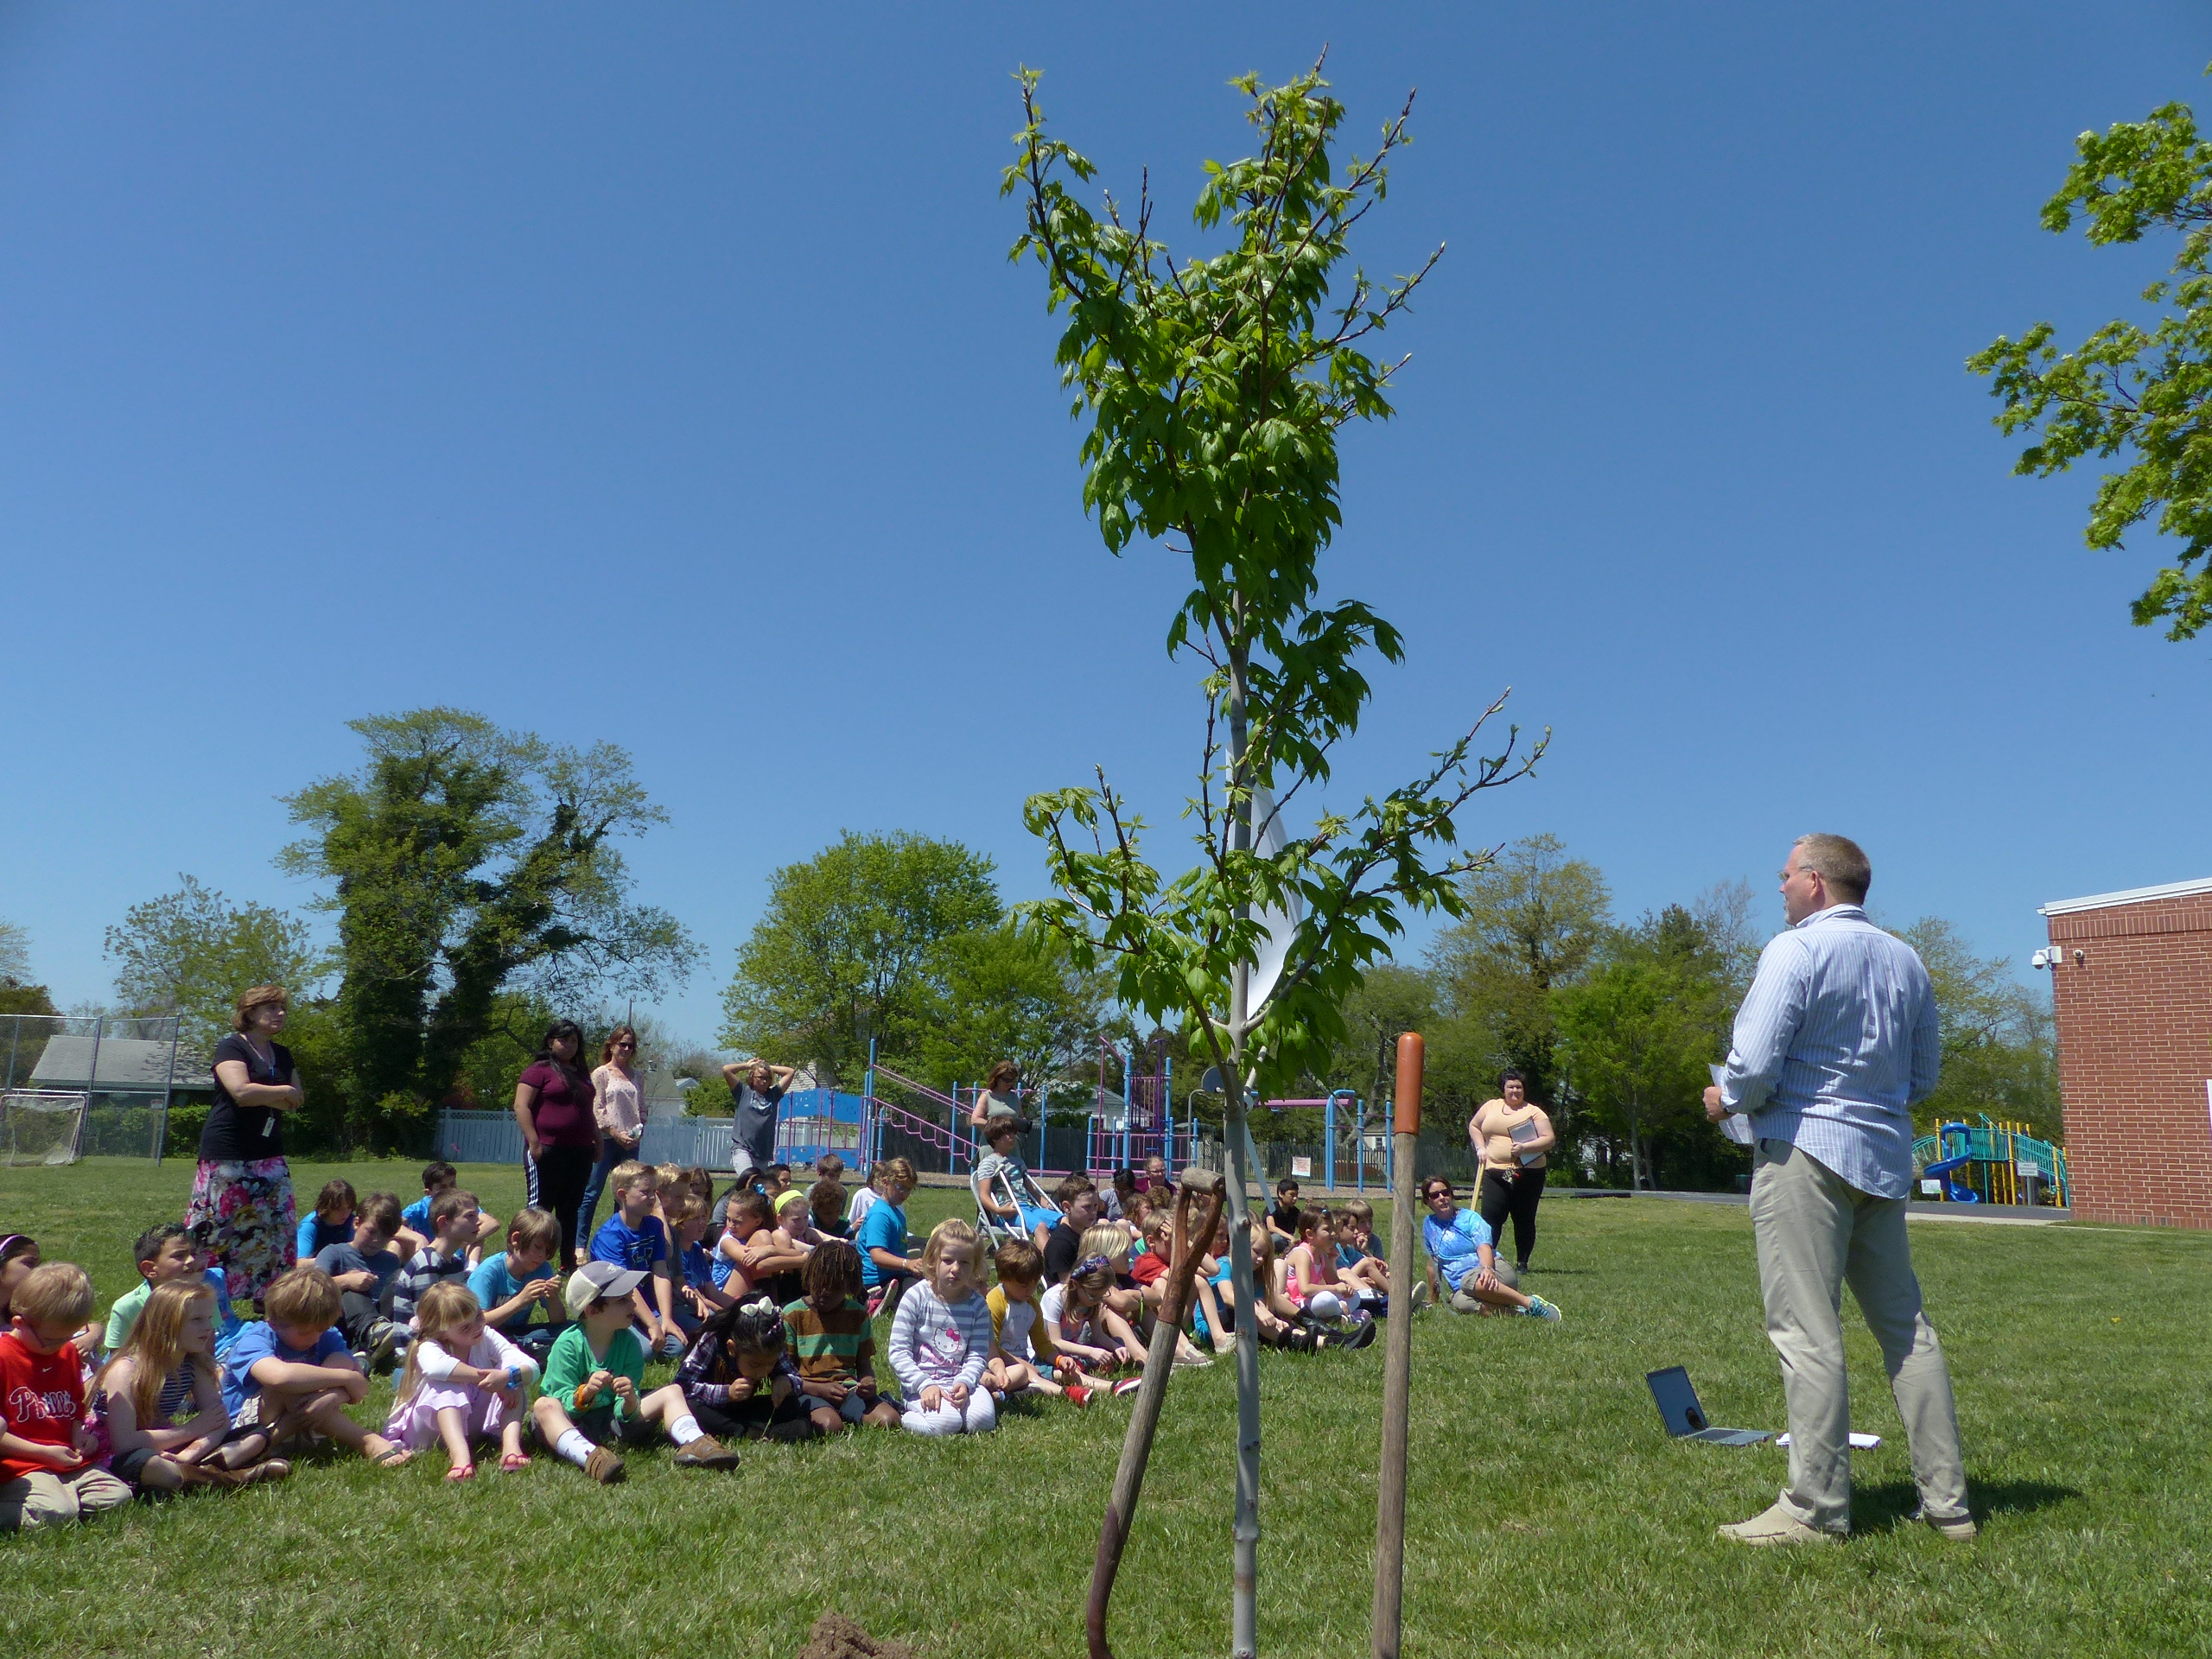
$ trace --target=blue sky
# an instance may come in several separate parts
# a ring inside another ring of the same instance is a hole
[[[1037,273],[1005,263],[1018,216],[995,193],[1018,115],[1011,71],[1039,66],[1053,124],[1126,194],[1147,165],[1176,242],[1204,160],[1247,148],[1232,73],[1287,79],[1323,44],[1361,146],[1415,85],[1414,143],[1360,252],[1386,273],[1450,245],[1410,321],[1397,420],[1344,443],[1344,531],[1325,565],[1330,595],[1365,597],[1407,633],[1330,799],[1389,785],[1510,683],[1515,716],[1555,736],[1539,778],[1481,802],[1467,828],[1485,840],[1549,830],[1604,868],[1626,914],[1744,876],[1766,894],[1791,835],[1818,826],[1866,842],[1887,916],[1947,915],[1985,952],[2026,957],[2045,899],[2205,874],[2207,653],[2126,622],[2155,554],[2090,555],[2080,531],[2090,479],[2018,481],[1967,353],[2046,316],[2075,335],[2125,309],[2165,250],[2095,251],[2037,227],[2079,131],[2202,94],[2212,18],[2161,0],[2139,5],[1403,7],[834,8],[799,16],[738,7],[7,7],[0,29],[0,570],[12,609],[3,674],[13,788],[0,822],[0,914],[31,931],[35,969],[66,1002],[105,993],[102,928],[187,871],[234,897],[299,906],[311,895],[270,862],[289,831],[278,795],[353,762],[351,716],[450,702],[564,742],[620,741],[673,822],[632,849],[640,894],[677,912],[711,957],[668,1014],[702,1038],[772,870],[849,828],[953,836],[993,855],[1009,898],[1039,890],[1021,798],[1103,765],[1170,836],[1195,753],[1194,671],[1161,650],[1179,570],[1155,549],[1109,558],[1087,522]]]

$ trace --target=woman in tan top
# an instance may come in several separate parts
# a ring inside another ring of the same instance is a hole
[[[1496,1240],[1503,1244],[1504,1219],[1512,1217],[1516,1274],[1527,1272],[1535,1237],[1536,1211],[1546,1180],[1548,1153],[1558,1142],[1549,1116],[1527,1098],[1525,1076],[1516,1069],[1509,1069],[1500,1076],[1501,1097],[1486,1101],[1469,1122],[1470,1139],[1481,1159],[1482,1173],[1477,1206]]]
[[[623,1024],[609,1033],[602,1049],[602,1063],[590,1074],[594,1090],[593,1112],[602,1137],[601,1154],[592,1170],[582,1198],[576,1244],[579,1259],[588,1258],[596,1208],[608,1175],[620,1163],[637,1158],[646,1115],[634,1070],[639,1039],[633,1028]]]

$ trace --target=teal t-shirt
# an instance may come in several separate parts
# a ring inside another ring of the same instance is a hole
[[[482,1308],[487,1312],[518,1295],[528,1283],[544,1278],[560,1278],[550,1266],[542,1265],[529,1280],[518,1279],[508,1268],[505,1251],[486,1258],[468,1277],[468,1287]],[[543,1304],[533,1303],[497,1328],[511,1338],[518,1337],[534,1323],[551,1323]]]

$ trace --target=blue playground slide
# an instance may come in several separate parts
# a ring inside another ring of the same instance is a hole
[[[1938,1130],[1938,1147],[1942,1149],[1948,1138],[1955,1133],[1959,1136],[1961,1151],[1926,1165],[1922,1171],[1923,1178],[1940,1179],[1943,1184],[1946,1198],[1954,1203],[1980,1203],[1980,1196],[1971,1188],[1952,1179],[1952,1172],[1971,1161],[1972,1135],[1968,1126],[1961,1122],[1943,1124]]]

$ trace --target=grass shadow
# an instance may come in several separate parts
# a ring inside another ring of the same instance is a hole
[[[2070,1486],[2035,1480],[1979,1481],[1969,1478],[1969,1504],[1977,1520],[1986,1522],[1995,1516],[2028,1514],[2083,1497],[2082,1491]],[[1852,1529],[1858,1535],[1891,1532],[1911,1524],[1919,1507],[1918,1491],[1910,1480],[1894,1480],[1853,1490]]]

